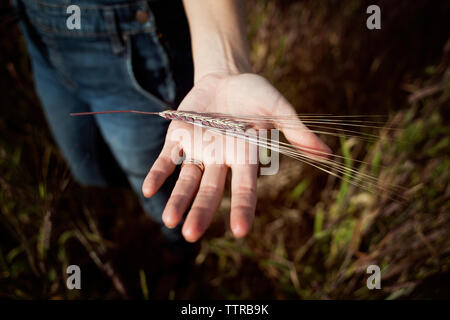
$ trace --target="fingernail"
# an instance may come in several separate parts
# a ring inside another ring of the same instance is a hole
[[[149,198],[151,195],[151,189],[148,187],[144,187],[143,189],[143,193],[145,197]]]
[[[237,238],[241,238],[245,236],[246,234],[246,232],[244,228],[243,228],[239,225],[238,225],[234,227],[232,231],[233,231],[234,236]]]
[[[188,229],[187,231],[183,232],[183,235],[184,237],[187,242],[191,242],[192,243],[196,241],[197,239],[193,237],[191,230]]]
[[[166,227],[170,229],[176,228],[177,224],[172,217],[165,217],[163,213],[163,221]]]

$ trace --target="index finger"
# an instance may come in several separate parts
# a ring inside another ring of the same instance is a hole
[[[176,167],[176,161],[174,158],[173,160],[174,154],[178,154],[181,152],[181,148],[176,144],[167,140],[160,154],[154,163],[152,167],[144,180],[142,187],[142,191],[145,197],[149,198],[155,194],[163,184],[166,179],[173,173]]]

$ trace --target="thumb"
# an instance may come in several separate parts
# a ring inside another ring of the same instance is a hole
[[[274,119],[273,121],[276,127],[281,130],[290,143],[303,152],[314,155],[327,158],[331,154],[331,150],[319,137],[303,124],[296,114],[295,110],[281,94],[277,102],[274,112]],[[289,118],[289,122],[285,120]]]

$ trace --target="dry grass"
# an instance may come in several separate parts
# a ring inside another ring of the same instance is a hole
[[[29,66],[15,28],[0,39],[2,76],[0,82],[3,103],[0,124],[0,296],[16,298],[63,298],[74,299],[122,297],[145,298],[353,298],[357,299],[449,297],[448,287],[443,285],[449,278],[450,161],[448,156],[450,125],[444,113],[449,104],[449,61],[450,45],[443,31],[448,24],[449,6],[446,2],[408,1],[379,1],[383,14],[383,30],[371,33],[365,29],[365,1],[271,1],[253,0],[248,2],[252,56],[256,70],[269,78],[301,112],[345,114],[380,113],[389,115],[389,121],[404,130],[397,132],[383,132],[380,141],[368,144],[358,139],[327,141],[354,169],[376,175],[380,180],[402,185],[406,202],[391,201],[388,194],[366,192],[296,162],[283,158],[279,175],[259,178],[259,202],[252,234],[244,240],[235,240],[227,230],[229,197],[225,198],[210,230],[202,241],[195,267],[182,270],[168,270],[160,261],[163,254],[156,226],[143,215],[133,194],[125,190],[82,189],[75,184],[51,139],[32,89]],[[83,270],[83,290],[77,292],[65,290],[65,266],[76,262]],[[366,266],[377,263],[382,269],[382,291],[370,291],[365,287]],[[372,164],[364,168],[351,161],[349,156]]]

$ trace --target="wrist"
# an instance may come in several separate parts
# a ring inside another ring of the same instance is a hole
[[[246,30],[244,1],[240,0],[216,0],[210,1],[188,0],[183,0],[189,23],[194,64],[194,81],[195,83],[206,74],[219,73],[237,74],[251,72],[251,68]]]
[[[214,32],[207,37],[204,33],[201,41],[193,41],[194,76],[194,83],[196,83],[207,74],[215,73],[232,75],[251,72],[252,70],[246,41],[239,39],[227,39],[227,35],[222,35],[218,32]]]
[[[234,75],[253,72],[251,66],[249,59],[229,54],[225,55],[214,53],[206,57],[201,58],[196,61],[194,59],[194,83],[196,83],[205,76],[209,74]]]

